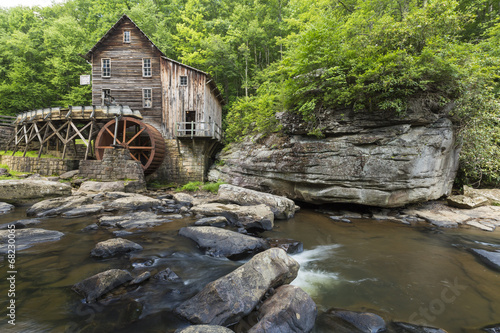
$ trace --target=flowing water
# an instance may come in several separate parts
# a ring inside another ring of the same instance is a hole
[[[293,256],[302,265],[299,274],[293,284],[300,286],[312,296],[318,307],[319,313],[332,307],[377,313],[387,320],[406,321],[440,327],[452,332],[473,332],[486,325],[500,322],[500,273],[487,268],[466,250],[471,247],[490,249],[500,248],[500,233],[457,229],[438,230],[427,225],[411,226],[387,222],[360,220],[353,223],[334,222],[325,215],[304,209],[292,220],[275,222],[275,230],[262,234],[267,237],[297,239],[304,243],[304,252]],[[97,221],[94,217],[73,219],[47,218],[37,227],[66,233],[60,241],[35,245],[17,254],[16,309],[16,326],[9,325],[5,314],[0,323],[0,332],[170,332],[187,324],[173,315],[171,311],[183,301],[196,293],[207,283],[228,273],[243,263],[204,256],[191,241],[177,235],[179,228],[192,224],[193,218],[182,219],[123,237],[143,245],[144,250],[128,256],[104,260],[91,258],[88,254],[97,242],[115,237],[111,230],[81,231],[85,227]],[[108,298],[98,304],[87,304],[71,289],[72,285],[90,276],[111,268],[127,269],[135,275],[145,270],[160,270],[169,267],[183,279],[181,283],[152,282],[130,290],[119,289],[125,296]],[[20,207],[14,212],[0,217],[0,224],[26,218],[24,214],[26,207]],[[6,310],[8,282],[3,277],[0,281],[0,306]],[[0,259],[1,274],[7,276],[7,261]],[[324,332],[318,325],[314,332]]]

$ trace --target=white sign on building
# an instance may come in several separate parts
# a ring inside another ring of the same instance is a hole
[[[90,85],[91,77],[90,75],[80,75],[80,85]]]

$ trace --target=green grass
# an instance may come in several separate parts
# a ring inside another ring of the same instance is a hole
[[[0,180],[5,180],[16,179],[20,179],[16,176],[23,174],[28,174],[25,172],[21,172],[10,170],[10,168],[5,164],[0,164],[0,168],[2,168],[7,169],[11,176],[0,176]]]
[[[221,182],[213,183],[209,182],[205,183],[197,181],[198,182],[190,182],[184,185],[179,187],[175,190],[176,192],[187,191],[194,192],[203,190],[204,191],[208,191],[213,193],[216,194],[218,193],[219,186],[225,183]]]
[[[36,151],[29,151],[26,153],[26,157],[38,157],[38,152]],[[4,150],[0,151],[0,155],[7,156],[12,156],[13,151],[2,151]],[[53,155],[47,154],[43,154],[42,153],[41,158],[58,158],[58,157]],[[18,151],[13,155],[16,156],[23,156],[24,151]]]
[[[205,183],[202,188],[203,190],[213,192],[211,193],[217,194],[220,186],[221,185],[225,183],[221,181],[219,181],[215,183]]]

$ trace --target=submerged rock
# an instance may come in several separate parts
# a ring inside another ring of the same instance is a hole
[[[104,206],[100,204],[91,204],[89,205],[84,205],[80,207],[72,209],[63,213],[62,212],[62,217],[67,218],[74,218],[92,215],[98,214],[102,212],[104,210]]]
[[[10,211],[14,210],[15,206],[4,202],[0,202],[0,214],[4,214],[10,212]]]
[[[176,282],[182,282],[182,279],[174,272],[169,268],[167,268],[163,270],[154,275],[153,278],[161,281]]]
[[[208,284],[195,296],[181,304],[176,310],[178,314],[196,324],[204,324],[228,326],[237,322],[252,311],[268,290],[290,282],[296,278],[299,268],[299,264],[283,250],[275,248],[258,254],[249,261],[232,272]]]
[[[253,206],[241,206],[233,204],[210,203],[194,206],[191,210],[194,214],[198,214],[208,216],[225,216],[233,225],[243,227],[246,229],[255,228],[265,230],[272,230],[274,223],[274,214],[268,206],[262,204]]]
[[[377,333],[386,331],[386,325],[384,320],[379,316],[375,314],[366,312],[358,312],[343,310],[331,309],[320,315],[318,319],[318,325],[323,329],[327,329],[332,332],[343,333]]]
[[[31,206],[27,211],[27,215],[30,216],[44,217],[45,216],[56,216],[68,211],[79,208],[85,205],[94,203],[91,197],[83,196],[69,196],[67,197],[50,199],[39,202]]]
[[[99,242],[91,252],[91,257],[106,258],[111,257],[122,254],[135,251],[139,251],[143,249],[143,247],[136,243],[129,240],[124,239],[120,238],[111,239],[101,242]]]
[[[116,269],[112,269],[107,271],[99,273],[84,280],[74,285],[72,288],[74,291],[85,297],[86,302],[89,303],[95,302],[98,298],[110,291],[123,284],[132,280],[133,279],[129,272],[124,270]]]
[[[295,203],[291,200],[285,197],[256,191],[248,189],[227,184],[224,184],[219,187],[218,196],[218,201],[222,202],[235,203],[244,206],[248,206],[264,204],[270,208],[276,219],[289,219],[293,217],[295,213]]]
[[[490,325],[482,328],[481,330],[490,333],[500,333],[500,323],[498,324]]]
[[[40,219],[23,219],[25,220],[20,220],[0,225],[0,230],[4,230],[9,228],[7,227],[10,225],[14,225],[15,229],[21,229],[32,226],[38,224],[42,222]]]
[[[30,247],[37,243],[51,242],[59,240],[65,234],[58,231],[48,230],[36,228],[28,228],[26,229],[15,230],[15,239],[16,251],[20,251]],[[9,236],[11,230],[2,230],[0,233],[0,253],[8,253],[8,242]]]
[[[189,238],[196,242],[201,249],[205,250],[206,254],[216,257],[224,257],[238,259],[264,250],[269,248],[268,243],[262,239],[215,227],[205,227],[185,227],[180,229],[179,235]]]
[[[280,248],[284,250],[288,253],[290,254],[294,254],[303,252],[303,244],[302,242],[291,239],[267,239],[271,247],[276,247]]]
[[[151,273],[149,271],[145,271],[133,279],[130,283],[131,285],[138,284],[139,284],[147,280],[151,277]]]
[[[489,267],[494,269],[500,271],[500,251],[496,252],[497,251],[488,251],[480,249],[470,249],[470,253],[471,252]]]
[[[279,333],[284,332],[295,333],[306,333],[311,331],[314,326],[317,314],[316,305],[309,295],[300,288],[292,285],[284,285],[276,289],[276,293],[266,300],[259,309],[259,322],[251,328],[247,333],[258,333],[262,332],[271,333]]]
[[[34,199],[67,196],[71,196],[72,188],[70,185],[61,183],[44,180],[25,179],[23,180],[6,180],[0,181],[0,201],[3,201],[11,203],[16,203],[28,200]]]
[[[210,217],[202,218],[195,222],[194,226],[210,226],[223,228],[223,227],[227,226],[228,222],[228,220],[223,216],[213,216],[215,217]]]
[[[408,323],[400,322],[393,322],[392,321],[391,326],[396,333],[447,333],[447,331],[438,328],[426,326],[421,326]]]
[[[227,328],[222,326],[212,325],[194,325],[183,329],[179,329],[174,332],[177,333],[233,333],[233,331]]]
[[[124,215],[118,216],[104,216],[100,218],[98,224],[102,227],[120,228],[129,230],[133,229],[137,229],[148,228],[160,225],[166,223],[173,221],[161,215],[150,212],[139,212],[135,212]]]

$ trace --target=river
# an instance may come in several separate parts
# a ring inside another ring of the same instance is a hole
[[[476,332],[479,327],[500,322],[500,273],[486,267],[467,251],[468,248],[500,248],[500,231],[490,233],[473,229],[438,229],[425,224],[410,226],[392,222],[357,220],[353,223],[335,222],[323,214],[306,209],[301,211],[292,220],[275,222],[275,230],[262,233],[265,237],[297,239],[304,243],[304,252],[292,256],[301,264],[299,275],[293,283],[308,292],[317,304],[319,313],[333,307],[358,311],[369,311],[380,315],[387,320],[407,321],[439,327],[451,332]],[[58,242],[38,244],[17,254],[16,307],[16,326],[9,325],[5,316],[0,323],[0,331],[5,332],[170,332],[187,324],[174,316],[170,311],[201,289],[206,283],[226,274],[243,263],[204,256],[191,241],[176,234],[179,228],[193,224],[194,218],[181,219],[123,237],[144,246],[144,250],[130,255],[105,260],[90,258],[89,253],[97,242],[115,237],[111,230],[81,231],[87,226],[98,221],[93,217],[71,219],[53,218],[44,220],[37,227],[64,232],[65,236]],[[170,267],[183,279],[181,283],[152,282],[130,290],[118,302],[116,297],[107,299],[100,303],[88,305],[70,288],[76,283],[92,275],[111,268],[127,269],[134,274],[144,270],[159,270]],[[0,224],[24,218],[26,207],[19,207],[13,212],[0,217]],[[0,307],[6,309],[8,281],[2,277],[0,284]],[[2,274],[6,277],[7,263],[4,257],[0,264]],[[318,324],[315,329],[317,333],[326,331]]]

